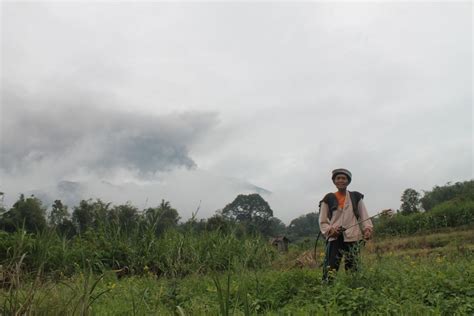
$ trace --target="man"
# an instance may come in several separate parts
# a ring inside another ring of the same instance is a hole
[[[327,194],[320,203],[320,209],[319,222],[321,233],[327,238],[326,251],[323,272],[323,280],[328,282],[333,273],[338,270],[342,258],[345,257],[345,270],[356,271],[360,245],[363,239],[370,239],[372,235],[373,227],[371,220],[366,220],[369,218],[367,210],[363,201],[363,194],[356,192],[351,192],[346,190],[352,179],[352,175],[350,171],[346,169],[340,168],[332,171],[332,180],[337,189],[337,192]]]

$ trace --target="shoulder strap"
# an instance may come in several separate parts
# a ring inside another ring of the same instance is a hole
[[[328,219],[331,220],[333,211],[338,209],[338,204],[337,199],[334,193],[329,193],[325,195],[325,197],[319,203],[319,208],[321,208],[322,201],[328,205]]]
[[[325,202],[328,206],[328,219],[331,220],[333,211],[337,210],[338,206],[337,198],[336,197],[334,193],[329,193],[325,195],[325,197],[319,203],[319,210],[321,207],[322,202]],[[355,191],[349,191],[350,196],[352,204],[353,212],[356,217],[358,221],[360,217],[360,215],[358,207],[359,202],[365,197],[362,193]]]
[[[364,195],[359,192],[355,191],[351,191],[349,192],[352,204],[354,214],[359,221],[360,215],[358,207],[359,202],[364,198]]]

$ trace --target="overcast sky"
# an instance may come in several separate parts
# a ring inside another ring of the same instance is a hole
[[[250,184],[271,191],[263,197],[270,203],[275,215],[287,223],[295,217],[313,211],[324,194],[334,190],[330,177],[331,169],[345,167],[353,172],[353,181],[349,189],[363,192],[371,215],[385,208],[398,208],[403,189],[430,190],[432,186],[473,179],[472,42],[472,6],[470,2],[331,3],[239,2],[233,3],[87,2],[71,3],[49,2],[2,2],[1,77],[0,191],[5,192],[7,203],[13,202],[21,191],[47,190],[63,180],[83,183],[89,194],[119,203],[130,200],[139,207],[166,198],[186,219],[202,200],[200,217],[206,217],[233,200],[237,193],[251,193]],[[115,188],[108,191],[102,182]]]

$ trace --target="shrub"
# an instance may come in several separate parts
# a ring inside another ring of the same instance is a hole
[[[398,214],[390,218],[381,218],[376,223],[376,228],[377,234],[384,235],[403,235],[443,228],[448,227],[455,227],[474,224],[474,201],[472,200],[453,199],[449,201],[442,203],[435,207],[430,212],[418,213],[405,216]]]

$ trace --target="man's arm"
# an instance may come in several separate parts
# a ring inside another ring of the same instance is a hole
[[[361,222],[363,230],[364,238],[369,240],[372,235],[373,230],[373,226],[372,222],[369,218],[368,212],[366,208],[365,204],[362,199],[359,202],[358,207],[360,216],[359,221]]]
[[[322,202],[320,210],[319,219],[319,224],[321,232],[326,238],[332,237],[336,237],[339,233],[337,227],[332,227],[330,223],[330,221],[328,217],[329,209],[328,205],[324,202]]]

